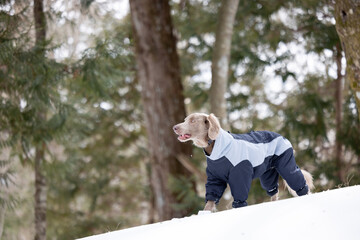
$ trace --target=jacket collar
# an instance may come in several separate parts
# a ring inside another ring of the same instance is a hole
[[[216,160],[224,156],[229,152],[231,144],[233,138],[229,133],[222,129],[221,128],[219,134],[215,140],[214,146],[212,152],[210,156],[206,156],[212,160]]]

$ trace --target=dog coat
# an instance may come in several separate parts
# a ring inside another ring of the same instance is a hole
[[[278,192],[278,180],[279,174],[285,179],[290,187],[297,192],[299,196],[307,194],[308,190],[305,179],[294,159],[292,145],[287,139],[276,133],[268,131],[254,131],[244,134],[233,134],[222,129],[221,128],[219,134],[215,141],[214,146],[210,156],[204,152],[207,158],[207,166],[206,171],[207,175],[206,192],[206,201],[212,200],[218,203],[228,183],[234,200],[233,205],[234,208],[246,206],[246,202],[253,178],[260,178],[261,185],[267,192],[271,196]]]

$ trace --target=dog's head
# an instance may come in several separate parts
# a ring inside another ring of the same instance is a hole
[[[218,120],[213,113],[209,115],[201,113],[193,113],[185,118],[184,122],[178,124],[173,127],[174,132],[178,135],[178,141],[184,142],[192,140],[195,146],[203,148],[208,146],[208,139],[215,140],[219,134],[220,128],[220,124]]]

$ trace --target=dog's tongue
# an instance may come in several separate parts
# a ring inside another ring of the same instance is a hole
[[[191,135],[189,134],[185,134],[178,137],[180,138],[178,139],[185,140],[191,137]]]

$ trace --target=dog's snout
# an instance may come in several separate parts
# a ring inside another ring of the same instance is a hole
[[[174,127],[173,125],[173,130],[176,131],[178,130],[178,126],[176,124]]]

